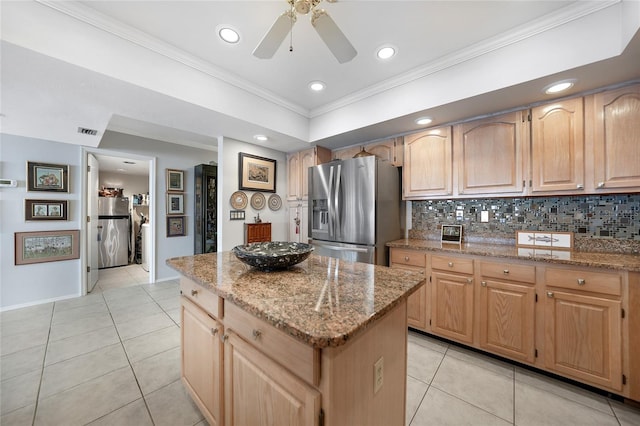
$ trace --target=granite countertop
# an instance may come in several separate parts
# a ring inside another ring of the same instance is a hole
[[[292,336],[316,348],[340,346],[382,317],[424,284],[424,275],[415,272],[361,263],[357,263],[311,254],[308,259],[287,270],[271,272],[262,272],[239,261],[231,251],[167,259],[167,265],[225,299],[225,303],[230,302]]]
[[[443,252],[498,257],[522,260],[530,260],[549,263],[574,265],[633,271],[640,272],[640,255],[632,254],[608,253],[596,253],[580,251],[566,251],[538,249],[519,248],[514,245],[473,243],[449,244],[434,240],[408,239],[402,239],[386,243],[390,247]]]

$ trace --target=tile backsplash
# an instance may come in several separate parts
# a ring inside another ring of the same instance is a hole
[[[619,251],[640,253],[640,194],[620,194],[584,196],[508,198],[484,198],[460,200],[429,200],[412,202],[412,228],[409,232],[409,238],[426,239],[439,239],[441,224],[463,224],[463,239],[467,242],[493,241],[498,243],[515,244],[515,230],[523,230],[555,232],[574,232],[576,240],[576,249],[586,251]],[[482,211],[488,212],[488,222],[481,222]]]

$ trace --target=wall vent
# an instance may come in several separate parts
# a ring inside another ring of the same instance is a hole
[[[78,127],[78,133],[94,136],[97,135],[97,130],[88,128]]]

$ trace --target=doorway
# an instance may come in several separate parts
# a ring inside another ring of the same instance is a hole
[[[85,293],[107,290],[113,288],[154,282],[155,278],[153,215],[154,209],[153,204],[154,180],[150,178],[155,174],[155,159],[132,156],[130,154],[87,149],[86,202],[87,221],[86,244],[87,273],[84,282]]]

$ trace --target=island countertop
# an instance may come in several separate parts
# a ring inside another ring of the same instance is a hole
[[[451,244],[433,240],[402,239],[386,243],[388,247],[402,248],[418,250],[432,251],[508,258],[522,260],[529,260],[550,263],[623,270],[640,272],[640,255],[631,254],[586,252],[580,251],[556,251],[550,255],[548,250],[537,251],[529,248],[519,248],[514,245],[473,243]]]
[[[232,252],[220,252],[167,259],[167,265],[214,293],[237,306],[307,344],[317,348],[340,346],[381,318],[424,284],[424,275],[416,272],[361,263],[357,263],[311,254],[308,259],[287,270],[270,272],[262,272],[239,261]]]

